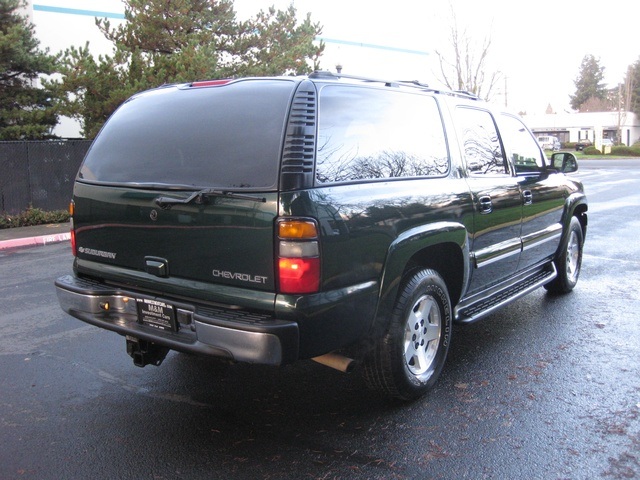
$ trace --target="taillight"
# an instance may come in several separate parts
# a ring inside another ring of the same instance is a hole
[[[320,266],[318,232],[316,222],[305,219],[284,219],[279,221],[277,226],[278,238],[278,262],[277,266],[278,272],[277,276],[280,293],[291,294],[302,294],[318,292],[320,284]]]
[[[69,206],[70,220],[70,238],[72,253],[75,257],[77,255],[76,240],[75,230],[73,217],[75,212],[75,205],[73,201],[71,201]]]

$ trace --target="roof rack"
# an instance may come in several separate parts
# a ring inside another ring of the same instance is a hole
[[[472,100],[479,100],[479,97],[464,91],[456,91],[445,89],[440,89],[429,87],[429,85],[416,80],[409,81],[397,80],[387,80],[368,77],[337,73],[338,74],[328,71],[316,71],[309,75],[309,78],[314,79],[338,79],[342,78],[356,80],[373,83],[381,83],[388,87],[397,87],[401,86],[419,89],[423,91],[446,94],[460,97]]]
[[[360,76],[338,73],[338,74],[328,71],[316,71],[309,75],[309,78],[328,79],[338,79],[342,78],[355,80],[359,80],[364,82],[379,83],[385,84],[387,86],[395,86],[404,85],[421,88],[428,88],[427,84],[421,84],[417,81],[408,82],[395,80],[389,80]]]

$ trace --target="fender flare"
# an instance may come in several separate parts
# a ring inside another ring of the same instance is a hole
[[[581,192],[576,192],[568,196],[566,200],[562,219],[563,229],[563,233],[561,243],[567,233],[568,227],[573,216],[576,216],[582,225],[583,233],[583,237],[586,237],[588,221],[587,213],[588,209],[587,199],[585,194]]]
[[[403,274],[410,260],[426,249],[442,245],[447,245],[459,248],[462,256],[463,267],[462,290],[466,287],[470,274],[471,266],[469,248],[469,236],[466,228],[462,223],[442,221],[416,227],[403,232],[389,245],[382,274],[377,307],[372,331],[374,335],[380,333],[380,328],[385,329],[394,307],[396,298],[402,282]]]

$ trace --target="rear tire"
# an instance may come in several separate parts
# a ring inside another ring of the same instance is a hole
[[[412,400],[420,397],[433,387],[443,368],[451,339],[452,323],[451,304],[445,282],[437,272],[427,269],[411,274],[406,278],[393,311],[391,321],[386,335],[379,339],[374,349],[364,363],[365,378],[370,387],[377,389],[387,395],[404,400]]]
[[[580,222],[576,217],[572,217],[570,222],[569,229],[558,254],[554,261],[558,274],[556,278],[544,286],[550,293],[567,293],[573,290],[577,283],[581,269],[584,237]]]

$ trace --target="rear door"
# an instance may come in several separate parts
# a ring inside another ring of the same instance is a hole
[[[167,279],[167,283],[190,281],[214,284],[223,284],[269,291],[274,291],[273,236],[273,225],[277,210],[276,193],[252,194],[257,200],[230,197],[206,196],[201,203],[177,204],[162,209],[156,204],[159,198],[182,200],[189,198],[192,192],[132,189],[125,187],[108,187],[79,183],[76,187],[74,195],[77,254],[79,266],[98,276],[125,283],[138,283],[146,279],[147,283],[155,277]]]

